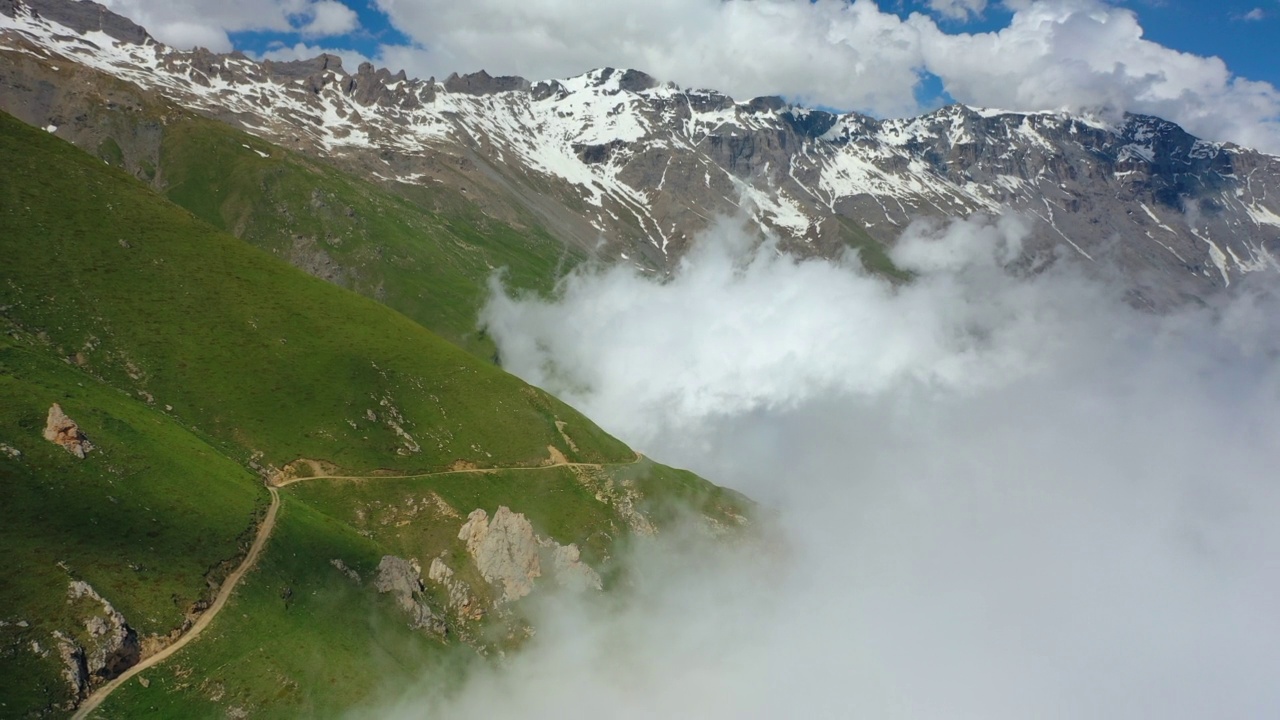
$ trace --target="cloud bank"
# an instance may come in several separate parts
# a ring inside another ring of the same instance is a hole
[[[1016,219],[977,218],[945,225],[913,225],[895,251],[895,260],[919,273],[915,283],[897,288],[862,273],[856,262],[799,261],[764,250],[749,252],[728,226],[722,226],[664,283],[615,268],[572,276],[555,302],[495,296],[485,316],[508,367],[566,397],[642,450],[753,494],[779,513],[774,552],[692,549],[687,539],[636,557],[646,581],[624,606],[560,603],[548,608],[532,646],[446,700],[411,697],[394,710],[399,716],[568,717],[1081,717],[1266,717],[1280,702],[1272,671],[1280,660],[1279,490],[1273,465],[1280,449],[1280,353],[1275,296],[1247,293],[1219,306],[1158,317],[1133,311],[1108,287],[1062,263],[1033,277],[1006,267],[1024,232]]]

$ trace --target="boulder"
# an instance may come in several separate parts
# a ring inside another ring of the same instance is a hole
[[[86,454],[94,449],[93,445],[74,421],[69,418],[58,404],[54,402],[49,411],[43,435],[46,440],[61,446],[69,452],[81,459],[85,458]]]

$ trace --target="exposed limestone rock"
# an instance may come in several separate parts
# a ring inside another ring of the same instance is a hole
[[[361,584],[361,577],[355,570],[346,565],[344,561],[340,559],[331,559],[330,564],[341,572],[350,579],[357,584]]]
[[[548,541],[553,548],[552,555],[553,576],[558,584],[565,588],[577,591],[594,590],[602,590],[602,582],[598,573],[593,569],[581,561],[579,549],[576,544],[560,545],[552,541]]]
[[[53,631],[53,637],[63,665],[63,676],[71,692],[73,699],[72,706],[76,705],[85,695],[89,686],[89,677],[84,650],[68,636],[58,631]]]
[[[94,449],[93,445],[80,429],[77,424],[66,415],[58,403],[54,403],[49,410],[46,426],[43,435],[46,440],[61,446],[79,458],[83,460],[87,453]]]
[[[468,585],[454,577],[454,571],[438,556],[433,559],[428,571],[428,579],[444,588],[448,595],[448,606],[461,618],[473,620],[477,620],[483,617],[484,611],[469,590]]]
[[[394,556],[388,555],[381,558],[373,586],[381,593],[392,593],[398,604],[410,617],[410,626],[415,629],[425,628],[439,635],[447,634],[447,627],[443,620],[436,617],[422,597],[423,585],[420,575],[421,569],[417,562]]]
[[[87,647],[83,650],[88,674],[96,679],[109,680],[116,677],[137,663],[140,658],[140,646],[137,633],[127,623],[124,617],[106,600],[99,595],[87,582],[74,581],[69,584],[68,595],[70,601],[86,598],[97,602],[101,609],[86,618],[85,627],[88,634]]]
[[[457,536],[464,542],[482,576],[489,582],[501,586],[503,593],[496,604],[508,602],[527,596],[533,591],[535,578],[541,577],[545,567],[558,586],[577,591],[602,590],[602,581],[597,572],[581,561],[579,549],[576,544],[561,545],[553,539],[536,536],[528,518],[503,506],[490,519],[483,509],[473,510]],[[437,557],[429,570],[429,578],[450,590],[453,607],[453,572]]]
[[[648,518],[639,509],[643,497],[632,481],[624,479],[619,481],[600,469],[578,466],[573,466],[573,471],[578,480],[588,489],[592,491],[598,501],[611,505],[619,514],[632,533],[643,536],[653,536],[657,534],[657,529]]]
[[[503,592],[501,602],[508,602],[527,596],[533,589],[533,580],[541,575],[538,546],[532,526],[524,515],[512,512],[508,507],[500,506],[491,521],[483,509],[474,510],[460,530],[458,538],[466,543],[466,547],[484,578],[490,582],[501,585]]]
[[[22,452],[15,448],[5,443],[0,443],[0,453],[12,459],[16,460],[21,458]]]

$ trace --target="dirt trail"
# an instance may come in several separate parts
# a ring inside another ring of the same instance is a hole
[[[73,716],[73,720],[79,720],[87,717],[117,688],[135,676],[158,664],[179,651],[203,632],[224,607],[241,579],[256,562],[274,528],[280,503],[279,493],[276,488],[268,486],[271,502],[266,515],[244,560],[224,581],[213,603],[179,639],[159,652],[143,660],[90,695],[79,707]]]
[[[546,464],[534,466],[500,467],[496,468],[466,468],[407,475],[370,475],[356,476],[334,475],[315,475],[300,477],[277,478],[270,481],[274,487],[281,488],[301,482],[315,480],[391,480],[414,479],[466,474],[491,474],[499,472],[526,471],[535,471],[558,467],[570,467],[599,468],[608,466],[634,464],[644,459],[642,453],[636,453],[636,459],[623,463],[593,463],[569,462],[562,452],[549,445],[550,459]]]
[[[198,619],[187,632],[171,645],[157,653],[144,659],[124,673],[92,693],[79,707],[71,720],[81,720],[88,717],[112,692],[137,675],[162,662],[179,651],[203,632],[220,612],[245,574],[253,567],[266,544],[275,525],[280,502],[278,489],[300,482],[314,480],[348,480],[411,479],[463,474],[490,474],[498,472],[544,470],[555,467],[581,467],[600,468],[610,465],[625,465],[640,462],[644,456],[636,452],[636,458],[628,463],[589,463],[571,462],[556,448],[549,446],[550,457],[547,465],[517,467],[461,469],[409,475],[361,476],[317,475],[302,477],[274,478],[268,481],[267,488],[271,496],[271,504],[245,559],[224,581],[213,603]],[[318,469],[320,465],[307,461],[312,469]]]

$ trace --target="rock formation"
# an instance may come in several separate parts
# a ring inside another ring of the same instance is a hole
[[[484,610],[472,594],[467,584],[455,577],[455,573],[439,556],[432,560],[428,570],[428,579],[445,589],[448,596],[448,606],[459,618],[470,620],[480,620],[484,615]]]
[[[79,640],[71,634],[55,631],[53,637],[64,666],[63,674],[75,702],[84,697],[91,687],[119,676],[140,660],[141,648],[136,631],[128,625],[123,615],[85,581],[72,581],[68,587],[68,602],[73,604],[85,600],[89,601],[83,613],[77,613],[84,621],[84,634],[76,633]]]
[[[512,512],[508,507],[500,506],[491,520],[483,509],[474,509],[460,530],[458,538],[466,543],[467,550],[485,579],[502,587],[501,602],[508,602],[527,596],[533,589],[533,580],[541,575],[538,544],[532,526],[524,515]]]
[[[581,561],[577,544],[562,545],[552,539],[535,535],[531,522],[523,515],[501,505],[491,520],[483,509],[475,509],[469,516],[459,533],[482,576],[488,581],[501,587],[503,593],[496,604],[508,602],[527,596],[534,590],[534,579],[542,576],[545,564],[558,586],[574,590],[601,589],[603,584],[597,572]],[[453,572],[437,558],[432,565],[430,576],[447,587]]]
[[[598,573],[593,569],[581,561],[579,549],[576,544],[562,545],[549,541],[551,545],[553,576],[559,585],[565,588],[576,591],[595,590],[602,590],[602,582]]]
[[[420,575],[421,569],[417,562],[386,554],[380,561],[374,583],[375,589],[381,593],[392,593],[399,607],[410,616],[410,626],[415,629],[425,628],[439,635],[447,634],[447,627],[443,620],[435,616],[422,596],[423,584]]]
[[[49,410],[46,426],[43,435],[45,439],[63,447],[69,452],[81,459],[85,458],[86,454],[94,449],[93,445],[80,429],[77,424],[66,415],[58,403],[54,403]]]

